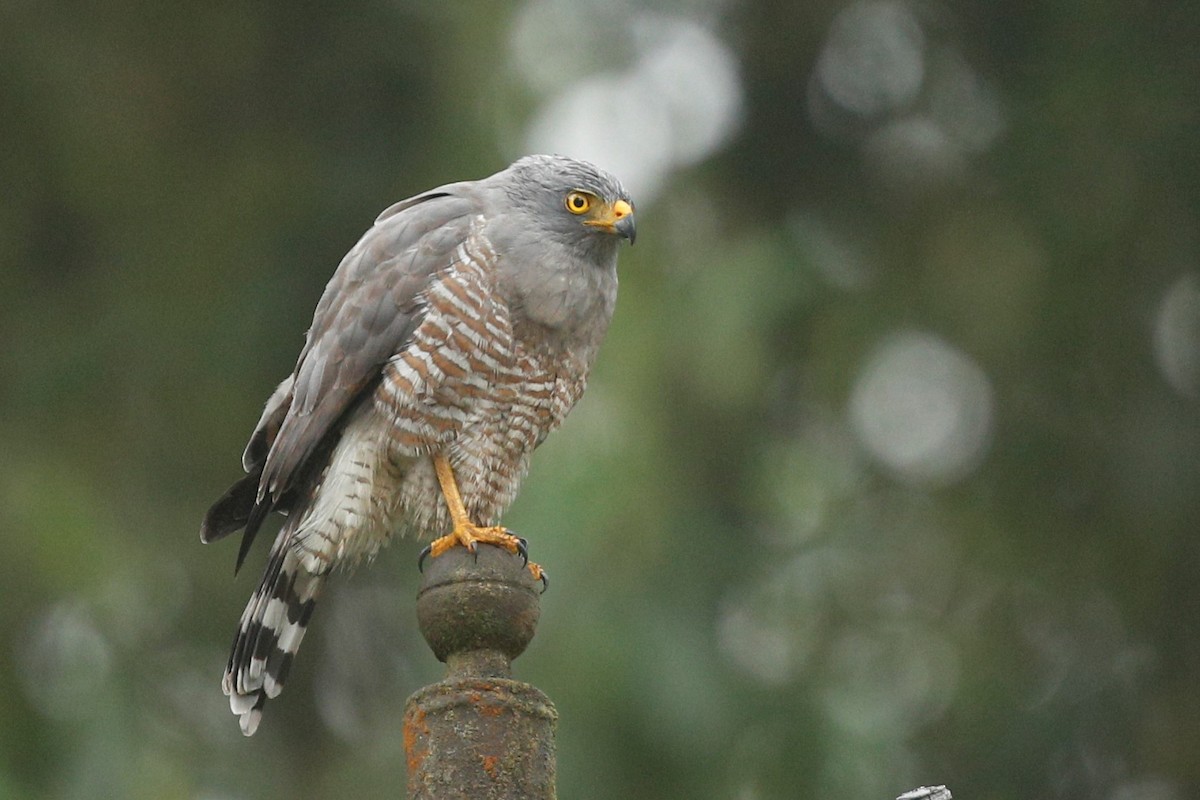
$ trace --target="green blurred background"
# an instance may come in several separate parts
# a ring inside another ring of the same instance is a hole
[[[1200,796],[1200,156],[1200,14],[1194,4],[1079,0],[1047,4],[896,0],[423,3],[418,2],[117,3],[2,3],[0,18],[0,798],[401,797],[404,774],[399,718],[406,696],[442,672],[413,629],[417,544],[405,540],[325,595],[288,688],[253,739],[243,739],[218,687],[230,637],[263,562],[261,545],[234,582],[234,545],[200,545],[199,518],[238,473],[239,451],[273,385],[291,369],[320,291],[344,252],[387,204],[441,182],[488,175],[527,151],[556,151],[592,159],[621,175],[639,203],[639,244],[622,252],[619,309],[586,398],[543,450],[507,519],[554,578],[537,638],[516,669],[558,703],[559,791],[564,798],[886,799],[920,784],[947,783],[958,798],[1178,800]]]

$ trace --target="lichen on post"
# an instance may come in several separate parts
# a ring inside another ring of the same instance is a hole
[[[551,701],[537,688],[512,678],[511,661],[523,652],[533,637],[540,610],[541,583],[535,580],[520,557],[487,545],[478,547],[474,556],[459,547],[427,562],[416,606],[421,631],[437,658],[448,665],[445,679],[420,689],[408,699],[404,717],[404,739],[408,769],[408,795],[411,800],[457,800],[461,798],[529,799],[542,800],[556,797],[554,732],[557,714]]]

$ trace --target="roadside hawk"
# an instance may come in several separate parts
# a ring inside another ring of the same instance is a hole
[[[590,164],[561,156],[528,156],[484,180],[446,184],[388,207],[344,258],[322,294],[294,370],[272,393],[241,457],[246,475],[212,506],[202,523],[201,540],[208,543],[245,528],[236,565],[241,566],[258,529],[272,510],[287,515],[270,551],[264,577],[242,615],[222,684],[245,735],[256,732],[266,699],[278,696],[311,617],[316,600],[330,571],[372,558],[393,534],[435,539],[427,550],[435,557],[457,544],[472,550],[479,541],[524,554],[524,542],[496,525],[516,494],[533,451],[562,421],[584,391],[586,380],[612,316],[617,288],[617,247],[621,238],[634,241],[634,208],[617,179]]]

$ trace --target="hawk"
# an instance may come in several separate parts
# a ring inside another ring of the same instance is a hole
[[[239,570],[258,530],[272,510],[287,516],[272,546],[263,578],[241,617],[222,685],[245,736],[257,730],[265,702],[279,694],[330,572],[370,558],[395,534],[433,540],[427,552],[434,557],[457,545],[473,550],[480,541],[524,554],[524,543],[497,524],[514,498],[535,448],[559,425],[580,397],[613,313],[617,289],[617,248],[621,239],[635,240],[634,207],[616,178],[590,164],[560,156],[528,156],[483,180],[447,184],[394,204],[383,212],[341,262],[322,294],[294,370],[272,393],[241,457],[245,474],[207,512],[200,535],[206,544],[244,528],[236,564]]]

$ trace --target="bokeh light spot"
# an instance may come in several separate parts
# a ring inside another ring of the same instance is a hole
[[[531,120],[526,138],[527,151],[560,153],[590,160],[620,175],[627,188],[642,203],[654,196],[673,169],[690,165],[712,154],[730,138],[741,120],[742,94],[737,61],[731,50],[701,24],[692,21],[645,13],[632,16],[630,23],[637,54],[628,64],[607,72],[599,72],[565,86],[550,97]],[[513,40],[525,61],[560,58],[560,50],[550,42],[541,41],[534,28]]]
[[[1165,293],[1158,310],[1154,331],[1154,353],[1158,367],[1169,384],[1182,395],[1193,398],[1200,394],[1200,279],[1192,272],[1178,278]]]
[[[941,127],[930,118],[918,115],[892,121],[872,133],[864,142],[864,153],[874,172],[888,189],[900,194],[908,195],[945,184],[966,171],[965,160]]]
[[[853,427],[861,443],[876,459],[908,483],[943,485],[959,481],[975,469],[987,451],[992,431],[992,389],[987,376],[965,354],[934,336],[918,333],[899,333],[883,343],[870,358],[857,379],[849,406]]]
[[[834,22],[816,67],[818,81],[829,99],[842,108],[864,117],[876,117],[912,102],[921,88],[924,76],[924,37],[920,24],[907,6],[898,2],[859,2],[843,10]]]
[[[39,711],[52,718],[65,720],[86,717],[105,693],[102,689],[111,672],[113,657],[112,646],[97,627],[91,613],[79,602],[63,601],[50,608],[36,623],[23,654],[22,676],[27,697]]]
[[[954,647],[941,638],[914,625],[907,625],[897,629],[849,631],[835,642],[829,656],[830,680],[823,694],[825,711],[837,725],[860,736],[878,738],[903,738],[905,731],[940,716],[949,704],[957,684],[958,660]]]
[[[927,81],[930,115],[964,152],[981,153],[993,145],[1002,133],[1005,125],[1004,112],[999,98],[993,88],[976,73],[957,50],[946,48],[930,67]]]

